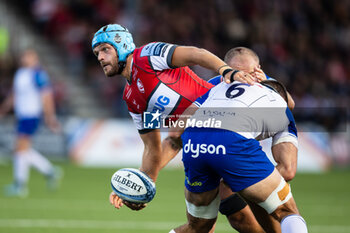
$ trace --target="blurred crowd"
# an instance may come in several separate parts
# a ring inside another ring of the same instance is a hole
[[[298,108],[331,108],[335,111],[327,111],[330,115],[339,113],[336,107],[348,107],[350,98],[350,1],[344,0],[293,0],[271,0],[267,1],[255,0],[205,0],[199,1],[181,0],[150,0],[146,1],[136,0],[123,1],[119,0],[27,0],[18,5],[36,26],[37,30],[51,40],[65,51],[70,72],[94,88],[107,107],[113,108],[116,116],[125,116],[119,110],[124,81],[119,78],[105,78],[91,50],[91,39],[95,31],[105,24],[118,23],[127,27],[132,32],[137,47],[152,41],[162,41],[182,45],[192,45],[205,48],[222,58],[231,47],[244,46],[254,49],[260,57],[263,70],[268,74],[284,83],[294,98]],[[195,71],[204,79],[208,79],[215,74],[194,66]]]

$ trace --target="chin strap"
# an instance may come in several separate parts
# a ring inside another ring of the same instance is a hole
[[[118,73],[116,74],[121,74],[122,72],[126,66],[126,62],[118,62]]]
[[[116,74],[121,74],[126,66],[126,61],[119,61],[118,63],[118,73]],[[134,52],[130,53],[127,57],[128,57],[133,54],[133,53]],[[118,60],[119,60],[119,56],[118,55]],[[118,52],[116,53],[118,54]]]

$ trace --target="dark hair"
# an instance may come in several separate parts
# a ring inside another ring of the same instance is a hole
[[[252,50],[248,48],[244,47],[237,47],[230,49],[226,54],[223,60],[227,63],[229,63],[234,57],[239,56],[245,55],[249,55],[255,58],[258,62],[259,64],[259,58],[257,54]]]
[[[261,84],[270,88],[282,96],[282,97],[287,103],[288,105],[288,97],[286,87],[281,83],[276,80],[274,80],[268,79],[270,80],[265,80],[260,83]]]

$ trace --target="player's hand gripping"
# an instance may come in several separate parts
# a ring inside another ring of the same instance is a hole
[[[110,195],[109,196],[109,200],[111,205],[114,205],[115,208],[119,209],[124,205],[125,205],[129,208],[137,211],[142,209],[146,207],[148,205],[144,203],[133,203],[123,200],[119,197],[112,191]]]
[[[246,84],[252,85],[254,84],[256,80],[253,76],[246,72],[237,70],[234,70],[228,66],[224,66],[219,69],[219,74],[221,70],[222,71],[222,75],[225,83],[231,83],[234,81],[238,81],[244,83],[248,83]]]
[[[266,80],[266,76],[262,69],[259,67],[255,67],[254,70],[254,74],[253,76],[255,77],[257,82],[260,82]]]

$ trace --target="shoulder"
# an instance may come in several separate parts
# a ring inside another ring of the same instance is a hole
[[[217,85],[222,82],[222,77],[223,76],[219,75],[217,76],[216,76],[212,78],[209,80],[207,81],[210,83],[214,85]]]
[[[48,73],[44,70],[41,68],[36,68],[34,71],[34,75],[35,83],[40,87],[45,87],[50,86],[50,82]]]
[[[157,56],[164,57],[167,50],[171,49],[175,49],[176,45],[171,44],[163,42],[151,42],[139,48],[140,50],[140,57],[149,56]]]
[[[152,72],[153,71],[160,71],[166,69],[175,68],[171,66],[171,61],[174,51],[177,46],[172,44],[161,42],[153,42],[148,44],[147,44],[137,49],[136,50],[134,54],[134,61],[136,65],[137,66],[145,68],[147,70],[148,66],[150,66]]]

